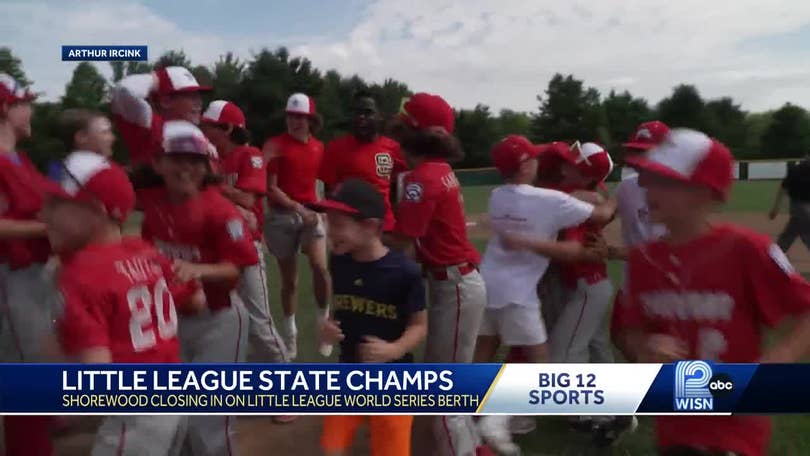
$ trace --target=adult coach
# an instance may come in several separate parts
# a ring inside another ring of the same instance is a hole
[[[298,279],[297,253],[300,249],[307,256],[311,270],[315,297],[323,315],[327,314],[327,306],[331,296],[331,281],[327,263],[325,230],[322,217],[306,207],[319,201],[316,186],[316,182],[323,157],[323,145],[314,135],[321,125],[314,101],[306,94],[296,93],[289,97],[286,108],[287,132],[269,139],[262,148],[268,162],[267,173],[267,192],[270,209],[265,226],[265,236],[270,252],[276,257],[282,279],[281,288],[281,302],[284,314],[284,339],[289,357],[293,360],[297,355],[297,329],[295,317],[296,312]]]
[[[382,118],[374,98],[366,92],[356,94],[354,101],[352,133],[336,139],[328,143],[320,170],[320,178],[329,190],[349,178],[357,178],[371,183],[384,197],[387,209],[383,227],[384,231],[389,232],[395,227],[395,219],[390,200],[391,181],[396,182],[396,175],[407,169],[398,143],[392,139],[380,134]]]
[[[135,188],[158,185],[159,181],[152,170],[151,166],[161,149],[163,129],[163,123],[168,120],[185,120],[195,124],[199,124],[202,112],[201,92],[210,91],[211,87],[201,86],[189,70],[179,66],[168,66],[146,74],[134,74],[121,79],[111,92],[110,106],[115,124],[122,139],[128,150],[132,169],[132,178]]]
[[[476,339],[486,304],[486,292],[484,282],[478,271],[480,256],[468,239],[460,185],[449,163],[464,156],[459,141],[453,136],[455,117],[454,111],[445,100],[436,95],[419,92],[403,104],[397,136],[413,169],[403,180],[404,194],[398,205],[395,239],[398,244],[415,244],[418,258],[427,277],[429,306],[428,315],[428,330],[425,361],[436,363],[472,362]],[[481,441],[469,416],[443,416],[434,421],[434,434],[439,454],[456,456],[474,454]]]
[[[809,250],[810,248],[810,157],[806,157],[795,166],[790,167],[776,194],[773,206],[769,214],[771,220],[775,219],[780,209],[785,193],[789,198],[790,205],[788,222],[777,239],[776,243],[784,252],[788,251],[798,236]]]

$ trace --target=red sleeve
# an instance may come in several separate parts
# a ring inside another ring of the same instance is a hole
[[[114,115],[113,119],[121,138],[127,149],[131,163],[148,164],[152,162],[157,151],[160,147],[160,143],[162,135],[162,119],[156,114],[152,114],[149,126],[142,125],[128,120],[120,115]]]
[[[258,149],[250,148],[248,152],[244,153],[240,164],[240,168],[238,174],[238,179],[234,186],[243,191],[260,195],[264,195],[267,190],[267,173],[263,155]]]
[[[88,288],[69,280],[61,280],[59,290],[64,301],[64,312],[59,324],[59,338],[63,349],[67,354],[75,355],[84,350],[96,347],[110,347],[108,322],[103,309],[104,303],[102,298],[96,295]]]
[[[337,183],[338,177],[338,172],[336,167],[338,163],[339,149],[338,144],[334,141],[330,141],[325,148],[319,171],[319,179],[328,187],[332,187]]]
[[[397,208],[395,232],[410,238],[418,238],[425,235],[429,226],[437,205],[437,196],[430,183],[417,178],[411,173],[406,176],[403,185],[403,196]]]
[[[408,170],[408,166],[400,147],[399,143],[393,141],[393,146],[391,152],[393,162],[393,166],[391,178],[392,182],[396,182],[396,179],[399,174]]]
[[[264,152],[268,152],[268,149],[272,147],[269,155],[265,156],[267,163],[266,173],[270,174],[276,174],[279,170],[281,155],[281,146],[277,137],[272,137],[266,141],[262,149]]]
[[[216,200],[217,207],[213,210],[210,225],[211,233],[217,253],[218,262],[229,262],[240,268],[258,264],[258,255],[244,220],[233,205],[223,198]]]
[[[765,324],[773,327],[777,325],[786,317],[810,312],[810,284],[795,270],[786,256],[779,247],[768,239],[762,239],[757,242],[749,242],[742,260],[746,262],[746,282],[750,288],[755,305]]]

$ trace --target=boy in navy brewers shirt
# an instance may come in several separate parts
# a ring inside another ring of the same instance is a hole
[[[383,196],[371,185],[361,180],[351,179],[341,184],[332,197],[312,206],[316,210],[326,213],[329,227],[328,234],[333,254],[330,261],[330,270],[333,280],[333,319],[323,322],[321,330],[322,343],[341,344],[340,362],[348,363],[370,362],[374,363],[413,362],[412,350],[425,339],[427,324],[425,305],[425,293],[419,267],[402,253],[389,250],[382,242],[383,224],[386,208]],[[369,423],[372,455],[410,455],[410,439],[412,416],[370,416]],[[366,419],[361,416],[333,416],[324,417],[322,445],[327,455],[344,455],[352,443],[357,427]]]

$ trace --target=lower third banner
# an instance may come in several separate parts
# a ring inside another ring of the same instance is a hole
[[[329,414],[463,414],[560,415],[791,413],[810,413],[810,396],[804,392],[810,378],[810,365],[715,364],[702,361],[685,361],[672,364],[352,364],[186,364],[154,365],[0,364],[0,414]]]

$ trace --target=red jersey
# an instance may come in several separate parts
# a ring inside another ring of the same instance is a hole
[[[302,143],[287,133],[268,139],[275,149],[275,155],[269,159],[268,168],[268,173],[276,175],[278,187],[289,197],[295,201],[302,204],[314,203],[318,201],[316,190],[316,183],[323,159],[324,151],[323,144],[311,135],[307,143]]]
[[[374,141],[370,143],[359,142],[353,135],[349,134],[334,140],[328,143],[320,169],[319,177],[328,187],[332,187],[349,178],[358,178],[373,184],[384,197],[387,208],[386,216],[384,222],[384,231],[391,231],[395,225],[395,220],[390,201],[390,190],[392,179],[395,181],[396,176],[407,168],[398,143],[388,137],[380,136]]]
[[[639,247],[630,252],[628,260],[628,279],[622,306],[622,326],[641,330],[648,334],[667,334],[682,340],[690,348],[686,359],[697,359],[731,363],[758,363],[763,342],[763,326],[776,326],[784,317],[810,312],[810,286],[792,267],[782,251],[767,237],[740,227],[721,225],[712,228],[711,232],[685,244],[673,246],[659,240]],[[770,433],[769,418],[760,416],[706,417],[657,417],[659,446],[687,445],[720,449],[748,455],[765,455]]]
[[[570,288],[576,288],[578,280],[583,279],[588,283],[592,284],[608,278],[607,271],[607,267],[604,261],[596,262],[560,263],[562,280]],[[586,222],[581,225],[563,230],[562,235],[562,239],[566,241],[574,241],[584,245],[586,242],[589,234],[601,234],[601,227],[590,222]]]
[[[262,152],[257,148],[250,146],[240,146],[231,150],[227,155],[221,156],[218,164],[219,172],[223,174],[226,183],[239,190],[254,194],[256,198],[252,211],[256,217],[258,225],[257,230],[251,233],[254,240],[261,240],[264,208],[264,197],[267,191],[266,169]]]
[[[207,264],[229,262],[240,268],[257,264],[258,257],[250,235],[246,231],[244,221],[233,204],[222,196],[218,188],[212,187],[203,190],[197,197],[179,204],[173,204],[168,198],[165,188],[159,188],[142,190],[138,193],[149,193],[148,198],[142,199],[144,216],[142,227],[143,238],[154,243],[161,252],[172,259],[180,259],[191,262]],[[204,283],[203,287],[209,309],[216,310],[231,306],[230,292],[237,286],[237,280],[227,283]]]
[[[24,153],[0,153],[0,217],[8,219],[21,220],[36,220],[43,204],[46,190],[58,187],[56,183],[49,180],[39,172]],[[45,263],[50,255],[51,251],[47,238],[43,236],[39,238],[6,240],[0,242],[0,262],[7,263],[12,269],[23,268],[36,263]]]
[[[59,322],[60,341],[66,353],[73,355],[90,348],[105,347],[111,351],[114,363],[167,363],[180,362],[177,336],[177,311],[174,305],[186,302],[199,287],[192,282],[180,283],[175,281],[170,261],[140,238],[126,238],[119,243],[91,245],[69,256],[63,256],[57,284],[64,300],[64,313]]]
[[[468,262],[478,265],[480,256],[468,239],[460,185],[450,165],[443,161],[425,161],[406,175],[403,182],[404,194],[398,206],[396,232],[416,240],[417,252],[422,263],[430,267],[458,265]]]
[[[164,119],[154,111],[147,99],[149,95],[154,76],[150,74],[136,74],[125,77],[112,89],[110,107],[113,114],[113,119],[122,140],[127,148],[131,162],[137,166],[150,165],[161,149]]]

